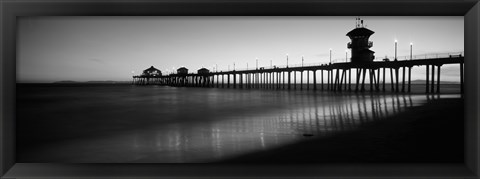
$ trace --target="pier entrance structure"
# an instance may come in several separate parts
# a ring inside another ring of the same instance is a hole
[[[374,52],[369,49],[374,45],[368,39],[375,32],[363,27],[363,20],[357,19],[356,28],[346,34],[352,41],[346,45],[351,49],[352,54],[349,62],[321,64],[262,67],[254,69],[239,69],[230,71],[218,71],[212,72],[207,69],[203,68],[197,71],[197,74],[189,74],[185,71],[178,70],[176,74],[172,74],[161,76],[156,76],[149,73],[145,73],[139,76],[134,76],[133,84],[157,84],[173,86],[196,87],[234,88],[245,89],[294,90],[311,90],[310,87],[314,90],[326,90],[338,92],[345,91],[352,91],[361,92],[365,91],[376,92],[411,92],[411,71],[413,67],[423,67],[425,70],[425,93],[440,93],[441,69],[442,65],[449,64],[455,64],[459,65],[460,73],[460,92],[464,93],[464,61],[463,52],[458,52],[438,54],[431,54],[413,55],[397,58],[396,53],[393,61],[375,58]],[[297,75],[299,75],[300,79],[298,82]],[[304,81],[304,75],[306,75],[306,81]],[[319,74],[320,80],[316,79]],[[387,86],[386,81],[390,82]],[[312,76],[313,80],[308,78]],[[154,79],[152,83],[150,79]]]

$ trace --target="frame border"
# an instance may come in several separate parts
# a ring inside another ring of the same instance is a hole
[[[302,0],[298,1],[282,0],[177,0],[143,0],[139,1],[127,0],[63,0],[0,0],[0,38],[2,42],[0,50],[0,172],[0,177],[7,178],[76,178],[80,177],[105,178],[219,178],[258,178],[262,177],[283,178],[336,178],[340,177],[357,178],[417,178],[421,177],[464,178],[480,178],[479,127],[480,75],[479,53],[480,31],[480,3],[476,0],[411,0],[407,1],[395,0]],[[163,15],[186,16],[210,16],[214,15],[227,16],[279,16],[376,16],[464,16],[465,26],[465,131],[465,164],[339,164],[266,165],[248,165],[234,164],[230,165],[208,164],[65,164],[31,163],[16,163],[15,155],[15,100],[16,78],[16,31],[17,27],[16,18],[23,16],[163,16]]]

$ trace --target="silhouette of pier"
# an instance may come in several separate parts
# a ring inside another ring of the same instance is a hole
[[[317,65],[305,66],[259,68],[248,70],[244,69],[227,71],[211,72],[205,69],[203,73],[180,73],[174,74],[153,76],[149,75],[141,75],[133,77],[133,83],[139,85],[166,85],[180,87],[204,87],[227,88],[249,89],[302,90],[310,90],[310,86],[313,85],[313,90],[343,91],[357,91],[361,92],[366,91],[366,86],[370,86],[368,90],[374,92],[386,91],[399,92],[411,92],[411,71],[413,67],[417,67],[424,68],[426,73],[425,80],[425,93],[440,93],[441,69],[442,66],[448,64],[458,64],[460,71],[460,79],[461,93],[463,93],[463,79],[464,57],[460,54],[444,57],[424,59],[417,59],[398,61],[382,61],[366,63],[351,63],[347,62]],[[313,75],[313,80],[311,84],[308,78]],[[300,80],[298,83],[296,75],[300,75]],[[303,80],[304,74],[307,80]],[[317,89],[319,83],[321,89]],[[354,75],[355,81],[351,80]],[[388,80],[392,81],[387,85]],[[356,70],[353,74],[351,70]],[[369,81],[366,81],[367,76]]]
[[[412,51],[412,44],[410,44],[410,57],[406,56],[402,58],[397,57],[397,42],[395,39],[395,56],[391,60],[387,58],[379,59],[374,56],[375,52],[369,49],[374,45],[368,38],[375,33],[363,26],[363,20],[356,18],[356,28],[345,34],[352,40],[347,45],[351,52],[350,62],[342,62],[332,63],[330,54],[330,63],[326,64],[298,65],[288,66],[288,54],[287,57],[287,65],[279,67],[273,65],[269,68],[263,67],[252,69],[246,69],[223,71],[216,71],[212,72],[205,68],[199,69],[196,74],[192,73],[188,73],[188,69],[184,67],[178,69],[176,74],[162,75],[160,71],[152,67],[143,71],[143,75],[133,76],[133,84],[146,85],[151,84],[177,86],[178,87],[206,87],[252,89],[267,89],[304,90],[304,72],[307,79],[305,85],[306,90],[310,90],[310,85],[313,85],[313,90],[346,91],[366,92],[369,85],[368,90],[372,92],[388,91],[397,92],[411,92],[411,84],[412,68],[418,66],[425,69],[426,74],[425,79],[425,93],[440,93],[441,71],[442,66],[448,64],[459,64],[461,93],[463,93],[464,73],[463,75],[464,63],[463,52],[450,53],[444,54],[430,54],[413,56]],[[297,73],[300,73],[300,80],[299,85],[297,82]],[[386,82],[388,73],[390,83],[388,88]],[[313,76],[313,84],[310,84],[310,76]],[[320,76],[317,80],[317,72],[320,72]],[[354,76],[355,81],[352,81],[352,76]],[[318,83],[321,84],[318,90]],[[352,75],[352,70],[356,71]],[[346,56],[345,61],[348,60]]]

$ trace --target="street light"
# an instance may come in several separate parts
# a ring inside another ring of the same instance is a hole
[[[395,38],[395,59],[393,60],[397,61],[397,41]]]
[[[270,60],[271,68],[273,68],[272,64],[272,60]]]
[[[256,58],[256,70],[258,70],[258,58]]]
[[[330,54],[330,65],[332,62],[331,57],[332,51],[331,47],[329,50]]]
[[[412,60],[412,51],[413,43],[410,43],[410,60]]]
[[[286,67],[288,68],[288,52],[286,55],[287,59],[287,63]]]
[[[347,58],[348,54],[348,50],[349,49],[345,50],[346,54],[346,62],[348,62],[348,56]]]
[[[302,54],[302,68],[303,66],[304,60],[304,56]]]

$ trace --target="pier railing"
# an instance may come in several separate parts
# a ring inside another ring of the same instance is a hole
[[[410,59],[410,55],[401,56],[397,56],[397,60],[399,61],[412,60],[433,59],[439,58],[460,57],[458,56],[463,57],[464,55],[464,51],[461,51],[457,52],[435,53],[418,54],[412,55]],[[290,64],[287,66],[286,64],[282,65],[277,65],[257,67],[241,68],[236,68],[235,71],[259,70],[264,69],[272,69],[283,68],[306,67],[321,66],[325,66],[329,65],[329,62],[325,63],[316,63]],[[374,60],[374,62],[379,62],[384,61],[385,58],[389,59],[389,61],[394,61],[395,57],[393,56],[382,57],[380,56],[376,56]],[[335,59],[332,59],[332,64],[335,63],[344,63],[348,62],[350,59],[349,57],[347,60],[344,58],[339,58]],[[220,70],[218,71],[211,71],[214,72],[220,72]],[[229,70],[232,71],[234,70]]]

